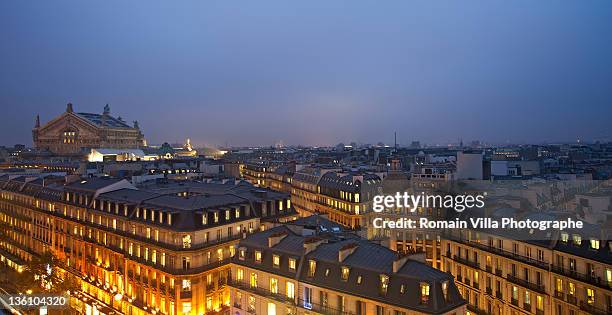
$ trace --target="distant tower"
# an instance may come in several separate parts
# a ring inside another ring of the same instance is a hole
[[[71,103],[67,103],[67,105],[66,112],[71,113],[73,112],[73,104]]]
[[[394,152],[397,152],[397,134],[398,133],[394,132]]]
[[[38,114],[37,115],[36,117],[35,128],[40,128],[40,118]]]
[[[104,106],[103,115],[110,115],[110,108],[109,104],[107,104]]]

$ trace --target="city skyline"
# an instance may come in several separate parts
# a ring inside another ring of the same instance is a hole
[[[352,2],[349,15],[345,5],[316,2],[298,5],[275,2],[244,4],[238,8],[222,3],[198,3],[182,8],[149,1],[144,11],[140,4],[97,4],[84,7],[71,2],[53,3],[4,2],[0,5],[3,46],[11,48],[0,51],[0,83],[4,88],[0,96],[3,112],[0,121],[3,145],[31,144],[31,132],[37,112],[43,123],[63,112],[66,102],[74,103],[75,111],[99,113],[108,102],[114,116],[121,116],[127,121],[138,120],[148,143],[180,142],[189,137],[196,146],[260,146],[278,143],[319,146],[353,142],[364,143],[392,143],[395,130],[402,145],[414,140],[433,145],[476,140],[492,143],[544,143],[610,140],[612,61],[612,43],[606,38],[612,22],[612,4],[603,2],[592,4],[503,3],[443,4],[394,2],[382,5]]]

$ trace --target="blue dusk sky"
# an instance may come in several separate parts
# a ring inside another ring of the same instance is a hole
[[[402,145],[414,140],[430,144],[477,140],[493,143],[527,143],[612,139],[612,1],[285,1],[42,1],[2,0],[0,10],[0,144],[31,143],[31,129],[38,113],[43,123],[63,112],[70,101],[77,112],[102,112],[105,103],[110,104],[112,114],[128,121],[138,120],[149,143],[181,142],[189,136],[196,145],[271,145],[280,141],[286,144],[328,145],[340,142],[392,143],[395,130]]]

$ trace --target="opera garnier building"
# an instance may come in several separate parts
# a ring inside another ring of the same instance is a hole
[[[121,118],[111,116],[109,104],[105,106],[102,114],[90,113],[80,113],[74,112],[72,103],[68,103],[64,113],[42,125],[38,116],[35,126],[32,131],[34,147],[42,151],[48,151],[54,155],[75,156],[87,154],[87,149],[96,148],[134,149],[146,146],[146,141],[136,120],[131,126]]]

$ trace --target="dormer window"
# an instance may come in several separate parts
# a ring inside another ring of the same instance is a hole
[[[580,244],[581,246],[581,236],[577,234],[573,234],[573,242],[574,244],[579,246]]]
[[[292,258],[289,258],[289,269],[295,271],[296,269],[296,259]]]
[[[591,239],[590,241],[590,245],[591,249],[598,250],[600,247],[600,241],[595,239]]]
[[[245,260],[246,254],[246,250],[243,248],[242,247],[239,251],[239,260]]]
[[[214,223],[218,223],[219,221],[219,214],[216,210],[214,213]]]
[[[202,216],[202,224],[203,226],[207,225],[208,221],[207,213],[204,213]]]
[[[280,266],[280,256],[276,255],[273,255],[273,265],[275,268],[279,268]]]
[[[360,274],[357,278],[357,283],[359,286],[362,282],[362,277]]]
[[[261,251],[255,251],[255,260],[257,263],[261,263],[262,259],[262,255]]]
[[[388,290],[389,278],[387,275],[380,275],[380,293],[384,295],[386,295]]]
[[[561,235],[561,241],[565,243],[567,243],[569,239],[569,237],[568,233],[564,232],[562,232]]]
[[[404,294],[405,292],[405,284],[402,284],[400,287],[400,294]]]
[[[238,209],[235,209],[235,215],[236,219],[239,219],[240,217],[240,209],[236,208]]]
[[[427,283],[420,283],[420,303],[423,304],[428,304],[429,300],[430,289],[430,285]]]
[[[343,266],[341,270],[341,278],[343,281],[347,281],[349,276],[350,269],[348,267],[344,266]]]
[[[448,281],[444,281],[443,283],[442,281],[442,288],[443,296],[445,300],[448,300],[448,289],[449,283]]]
[[[278,201],[279,211],[281,211],[283,210],[283,200],[280,200]]]
[[[225,220],[228,221],[230,220],[230,210],[228,209],[229,210],[225,210]]]
[[[309,260],[309,264],[308,275],[310,277],[314,277],[316,269],[316,261],[314,260]]]

